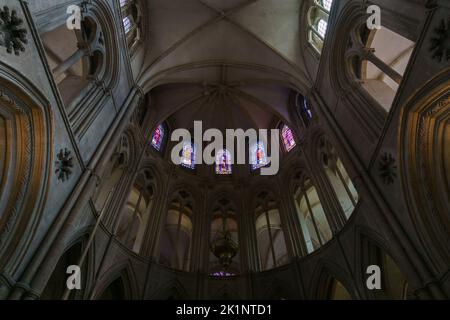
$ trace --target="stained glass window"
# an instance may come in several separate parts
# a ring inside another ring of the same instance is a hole
[[[263,142],[259,142],[254,144],[251,150],[251,164],[252,170],[256,170],[267,165],[268,164],[266,150]]]
[[[287,125],[283,125],[281,134],[284,146],[286,151],[289,152],[296,146],[296,144],[292,131]]]
[[[297,95],[296,105],[299,115],[303,121],[304,125],[308,127],[313,117],[313,114],[309,104],[307,98],[303,96],[300,94]]]
[[[153,147],[154,148],[158,151],[162,150],[161,149],[165,134],[164,126],[162,124],[158,126],[153,133],[152,137],[152,141],[151,143]]]
[[[230,272],[224,271],[218,271],[213,273],[212,272],[211,276],[216,277],[231,277],[236,275]]]
[[[183,148],[181,156],[181,165],[184,167],[191,169],[195,169],[195,145],[192,143],[186,142],[183,146]]]
[[[228,150],[224,149],[219,151],[216,157],[216,174],[223,175],[228,175],[232,173],[232,169],[231,156],[230,152]]]

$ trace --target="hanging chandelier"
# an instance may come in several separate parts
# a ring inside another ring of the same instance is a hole
[[[224,271],[227,271],[231,264],[233,259],[238,252],[238,246],[236,242],[232,238],[231,234],[228,230],[226,231],[222,231],[215,240],[211,243],[210,247],[211,251],[218,260]]]

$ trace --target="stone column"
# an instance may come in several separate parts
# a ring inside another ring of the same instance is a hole
[[[191,270],[189,271],[196,272],[205,273],[208,271],[209,263],[209,226],[210,218],[209,220],[208,205],[208,185],[201,185],[199,186],[202,191],[200,195],[200,203],[196,204],[198,210],[195,214],[195,222],[193,232],[192,241],[191,264]]]
[[[52,71],[55,79],[62,75],[64,73],[79,61],[82,57],[86,55],[88,51],[86,48],[80,48],[68,58],[60,64],[54,69]]]
[[[255,272],[260,270],[259,253],[257,243],[257,239],[255,223],[255,219],[253,210],[249,206],[250,201],[246,201],[249,197],[248,192],[243,192],[242,202],[241,204],[242,210],[241,214],[242,230],[242,238],[239,240],[245,243],[246,250],[245,254],[247,258],[247,267],[249,272]]]

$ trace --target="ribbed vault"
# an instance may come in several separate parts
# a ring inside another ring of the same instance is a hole
[[[137,76],[140,84],[146,92],[160,84],[189,82],[206,83],[221,83],[222,69],[227,68],[227,79],[231,82],[238,81],[248,83],[275,81],[306,92],[311,82],[304,70],[299,39],[301,0],[235,0],[231,1],[215,0],[174,0],[169,2],[164,0],[150,0],[147,4],[149,27],[143,66]]]

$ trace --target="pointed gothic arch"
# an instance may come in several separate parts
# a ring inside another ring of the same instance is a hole
[[[96,189],[92,198],[96,209],[99,213],[103,209],[108,210],[115,198],[120,197],[120,187],[125,181],[124,175],[129,174],[134,170],[138,160],[138,147],[136,137],[132,129],[128,127],[122,135],[116,148],[109,161],[102,177]],[[108,212],[109,216],[104,218],[105,223],[108,224],[108,222],[112,217],[112,213]]]
[[[300,222],[301,229],[307,252],[309,254],[317,250],[328,242],[334,237],[331,226],[332,224],[331,219],[327,215],[321,200],[323,197],[315,186],[314,182],[306,173],[298,172],[293,177],[292,182],[294,185],[293,196],[298,218]]]
[[[326,136],[322,135],[318,140],[317,147],[321,169],[323,173],[327,178],[330,185],[339,203],[346,220],[350,218],[357,207],[360,199],[360,196],[354,183],[350,176],[348,171],[335,147]]]
[[[140,288],[137,282],[135,272],[133,267],[129,261],[123,261],[117,263],[103,273],[96,283],[96,286],[91,295],[94,300],[134,300],[139,299],[140,295],[139,288]],[[115,296],[117,294],[120,296]]]
[[[352,276],[343,268],[334,262],[321,259],[312,275],[309,285],[309,293],[313,299],[322,300],[334,299],[341,300],[357,299],[359,296],[356,289],[353,284]]]
[[[406,276],[387,249],[384,241],[374,240],[370,237],[360,233],[360,240],[361,249],[359,254],[360,256],[361,273],[363,276],[361,280],[364,288],[366,292],[371,299],[376,299],[405,300],[413,296],[412,295],[411,288]],[[381,273],[381,290],[367,290],[367,286],[364,286],[368,276],[366,272],[368,266],[376,266],[380,267]],[[373,235],[373,231],[369,233]]]
[[[259,263],[261,270],[266,270],[275,268],[285,264],[289,261],[289,255],[285,235],[285,231],[282,224],[279,203],[276,199],[273,193],[266,189],[261,188],[259,192],[256,193],[253,202],[254,222],[256,230],[256,239],[259,252]]]
[[[159,262],[174,269],[188,271],[191,269],[191,258],[193,243],[194,221],[196,213],[196,203],[194,198],[190,192],[186,191],[188,189],[178,189],[171,197],[167,205],[167,211],[163,216],[163,228],[160,235],[159,244]]]
[[[66,281],[70,275],[67,272],[69,266],[78,266],[81,258],[86,247],[91,227],[89,226],[76,233],[72,240],[69,241],[55,265],[39,298],[42,300],[58,300],[62,299],[67,289]],[[83,264],[80,267],[81,290],[74,290],[69,293],[67,299],[72,300],[82,300],[87,298],[87,293],[91,286],[91,282],[94,276],[95,252],[95,247],[92,246],[89,250]]]
[[[47,190],[50,184],[51,160],[56,155],[52,155],[53,121],[48,101],[40,91],[20,74],[0,61],[0,114],[1,124],[0,141],[2,156],[0,163],[0,268],[11,271],[23,262],[24,253],[34,237],[38,225],[41,220],[47,197]]]
[[[399,139],[399,160],[401,171],[401,184],[408,207],[408,211],[422,245],[426,247],[429,258],[433,260],[436,267],[441,270],[450,258],[448,247],[450,243],[450,152],[448,147],[450,143],[449,115],[450,97],[448,90],[449,84],[445,71],[437,76],[425,86],[405,104],[405,110],[402,115]]]
[[[81,135],[86,129],[84,123],[97,113],[92,111],[106,103],[98,97],[107,95],[118,85],[121,62],[118,35],[114,15],[109,5],[103,0],[92,2],[82,2],[82,17],[81,30],[68,30],[65,20],[59,20],[57,25],[41,34],[43,44],[47,57],[47,62],[53,74],[53,79],[58,88],[62,104],[65,108],[70,121],[75,131]],[[65,45],[60,46],[61,42]]]
[[[127,247],[134,252],[139,254],[144,246],[145,236],[148,224],[154,208],[154,203],[157,196],[158,188],[151,168],[145,168],[138,171],[135,177],[124,206],[122,212],[120,212],[119,223],[117,229],[117,238]]]

